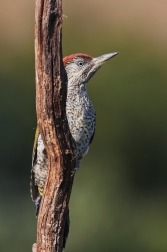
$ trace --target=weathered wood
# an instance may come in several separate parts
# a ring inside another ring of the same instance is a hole
[[[45,186],[44,193],[41,204],[38,218],[37,233],[37,252],[62,252],[63,246],[63,237],[65,221],[71,191],[74,177],[74,173],[73,168],[75,164],[74,151],[74,143],[69,131],[65,110],[67,87],[67,78],[62,59],[62,45],[61,41],[62,27],[62,0],[36,0],[35,15],[35,54],[36,76],[36,106],[38,127],[45,145],[49,160],[47,180]]]

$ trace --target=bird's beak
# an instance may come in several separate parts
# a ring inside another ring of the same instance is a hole
[[[115,52],[106,54],[103,55],[93,59],[93,62],[97,65],[102,65],[108,60],[112,58],[118,54],[118,52]]]
[[[113,52],[115,53],[109,53],[92,59],[92,64],[93,62],[92,66],[87,75],[87,79],[88,79],[87,81],[91,79],[93,75],[97,72],[98,68],[99,70],[103,64],[108,60],[112,58],[118,54],[118,52]]]

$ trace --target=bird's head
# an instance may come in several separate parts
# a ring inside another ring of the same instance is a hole
[[[109,53],[96,58],[93,58],[92,56],[85,54],[80,53],[74,54],[64,57],[63,61],[67,73],[68,79],[68,87],[72,87],[87,83],[102,65],[108,60],[112,58],[118,54],[119,53],[115,52],[113,53]]]

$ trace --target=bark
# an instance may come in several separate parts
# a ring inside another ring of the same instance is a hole
[[[48,156],[49,162],[47,179],[45,185],[44,193],[41,204],[38,218],[37,231],[37,244],[33,246],[34,251],[41,252],[62,252],[63,248],[63,237],[65,221],[67,211],[74,177],[74,173],[73,169],[75,164],[74,151],[74,143],[69,131],[65,110],[67,87],[67,78],[62,59],[62,44],[61,40],[62,34],[62,22],[63,18],[62,11],[62,0],[36,0],[35,15],[35,53],[36,75],[36,106],[38,126],[44,142]]]

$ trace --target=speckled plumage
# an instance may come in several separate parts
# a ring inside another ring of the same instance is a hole
[[[78,168],[82,159],[87,153],[89,149],[89,146],[93,138],[95,130],[95,125],[96,115],[95,110],[87,92],[86,85],[87,83],[96,72],[104,63],[108,59],[115,56],[118,53],[112,53],[96,58],[92,58],[91,56],[84,54],[75,54],[68,56],[63,59],[67,74],[68,78],[67,94],[66,109],[67,118],[70,130],[76,144],[77,162],[75,168]],[[38,214],[40,199],[42,195],[45,183],[47,172],[48,161],[44,145],[40,134],[37,129],[34,146],[33,153],[32,169],[31,182],[31,193],[33,201],[35,201],[36,205],[36,213]]]
[[[85,84],[81,84],[79,88],[74,90],[68,90],[67,101],[66,110],[70,131],[76,143],[77,150],[77,154],[78,166],[80,161],[85,155],[88,151],[91,140],[94,134],[95,128],[95,120],[96,116],[94,108],[92,103],[88,96]]]

